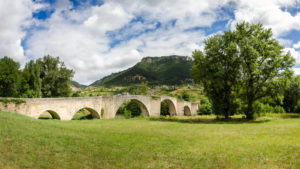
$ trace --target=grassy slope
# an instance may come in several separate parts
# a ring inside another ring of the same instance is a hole
[[[282,119],[259,123],[247,123],[243,122],[229,123],[188,123],[157,121],[153,121],[142,119],[134,119],[128,120],[120,119],[81,121],[36,120],[15,114],[0,112],[0,168],[300,168],[300,119]]]

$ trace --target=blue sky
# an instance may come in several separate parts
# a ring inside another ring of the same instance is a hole
[[[105,76],[125,69],[133,65],[146,56],[152,56],[181,55],[190,56],[195,49],[203,50],[203,40],[216,33],[221,33],[225,30],[233,29],[236,23],[246,21],[253,23],[262,22],[266,28],[272,28],[274,35],[285,48],[284,52],[290,51],[296,61],[295,69],[296,74],[300,74],[300,0],[216,0],[212,1],[208,0],[141,0],[137,1],[131,0],[1,0],[0,5],[0,19],[2,23],[0,27],[0,57],[9,56],[18,61],[23,65],[30,59],[36,59],[46,55],[59,56],[66,65],[75,70],[74,80],[84,84],[88,84]]]

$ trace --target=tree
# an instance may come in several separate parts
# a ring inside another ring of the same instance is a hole
[[[287,112],[295,112],[297,104],[300,99],[300,76],[297,76],[293,77],[289,84],[287,89],[285,89],[284,93],[283,106]]]
[[[42,83],[42,79],[40,78],[41,72],[41,65],[38,63],[36,63],[32,60],[25,65],[25,67],[22,73],[22,89],[23,97],[42,97],[42,91],[41,93]]]
[[[241,66],[241,83],[242,89],[240,92],[242,99],[247,106],[245,113],[248,119],[252,119],[254,117],[254,113],[253,106],[254,102],[262,98],[278,92],[283,89],[287,82],[291,77],[294,72],[290,69],[294,64],[294,59],[290,55],[290,53],[284,54],[282,50],[283,48],[276,39],[272,37],[272,33],[271,29],[264,29],[262,24],[251,24],[245,22],[236,25],[236,30],[234,33],[236,37],[236,42],[238,46],[239,51],[239,55],[242,59]]]
[[[224,115],[226,119],[231,115],[235,113],[237,109],[237,105],[236,100],[237,95],[235,91],[237,90],[238,84],[240,77],[240,68],[241,60],[238,47],[235,41],[236,41],[233,31],[225,31],[223,35],[218,34],[211,37],[204,41],[205,47],[204,52],[195,50],[193,53],[193,64],[191,74],[196,82],[202,83],[204,87],[204,91],[208,97],[212,105],[213,112],[218,115]]]
[[[19,70],[20,64],[12,59],[6,56],[1,59],[0,60],[0,96],[3,97],[17,97],[19,93],[20,81],[20,75],[21,71]]]
[[[41,84],[41,88],[42,96],[45,97],[55,97],[70,96],[71,94],[71,90],[70,86],[71,82],[71,78],[72,78],[74,73],[73,70],[69,69],[65,67],[64,63],[59,60],[59,57],[54,58],[54,57],[47,55],[49,56],[45,56],[42,58],[37,60],[36,63],[40,68],[40,77],[42,81]]]
[[[289,53],[283,54],[283,48],[276,39],[273,38],[271,29],[264,29],[262,24],[251,24],[244,22],[236,25],[236,31],[225,31],[223,35],[217,34],[205,41],[205,47],[204,52],[196,51],[193,53],[194,61],[192,69],[192,75],[196,82],[200,82],[204,85],[204,89],[212,105],[213,112],[217,114],[223,114],[227,118],[231,114],[235,112],[238,104],[236,98],[242,100],[246,108],[245,113],[248,119],[254,118],[254,111],[253,106],[256,101],[267,97],[276,96],[275,102],[282,102],[279,95],[285,88],[287,83],[293,74],[291,69],[294,64],[294,60]]]

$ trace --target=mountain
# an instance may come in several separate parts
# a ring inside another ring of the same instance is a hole
[[[136,84],[145,82],[151,85],[173,85],[178,84],[191,83],[192,79],[190,75],[190,71],[192,66],[192,59],[187,56],[183,56],[171,55],[173,56],[150,57],[146,57],[142,59],[142,60],[132,67],[123,71],[116,73],[114,73],[101,79],[94,82],[89,86],[113,85],[123,85]]]
[[[85,88],[88,86],[84,85],[83,85],[75,81],[71,81],[71,85],[77,88]]]

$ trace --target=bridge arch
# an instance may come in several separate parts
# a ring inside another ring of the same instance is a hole
[[[87,110],[90,114],[93,119],[100,119],[101,117],[99,113],[94,109],[89,107],[83,107],[81,108],[76,111],[75,112],[72,118],[73,120],[76,115],[76,113],[82,110]]]
[[[184,115],[187,116],[191,116],[191,110],[189,106],[184,106]]]
[[[161,101],[161,103],[164,102],[166,102],[168,106],[168,111],[169,109],[170,116],[174,116],[177,115],[176,109],[175,105],[173,101],[169,99],[165,99]]]
[[[42,111],[44,112],[40,113],[38,118],[41,119],[46,119],[42,116],[45,115],[47,113],[49,113],[51,115],[52,119],[56,119],[60,120],[61,119],[57,112],[52,110],[45,110],[47,111]]]
[[[136,103],[141,111],[141,114],[144,116],[149,117],[150,115],[149,111],[146,106],[143,102],[137,99],[129,99],[127,100],[127,99],[125,100],[118,105],[116,111],[114,113],[114,117],[116,117],[118,111],[122,105],[123,104],[126,102],[131,102],[129,101]]]

